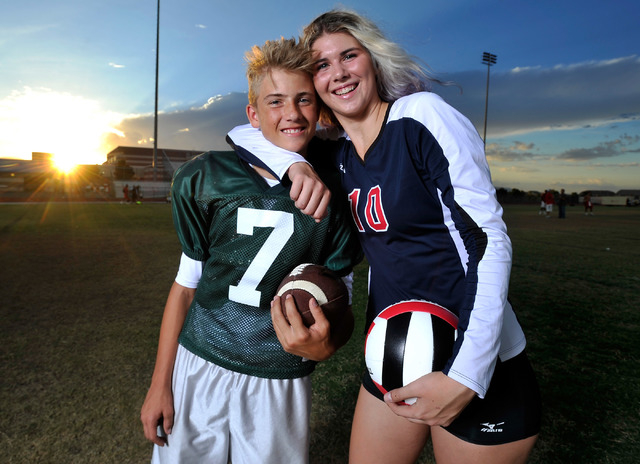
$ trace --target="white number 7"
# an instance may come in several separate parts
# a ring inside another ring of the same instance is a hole
[[[252,235],[254,227],[270,227],[274,229],[265,242],[247,269],[237,286],[229,285],[229,300],[257,307],[260,305],[261,292],[257,291],[257,287],[270,268],[274,261],[289,239],[293,235],[294,227],[293,214],[280,211],[262,210],[245,208],[238,208],[237,232],[241,234]]]

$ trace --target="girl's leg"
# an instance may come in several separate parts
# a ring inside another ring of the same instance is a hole
[[[434,453],[438,464],[456,464],[460,463],[489,464],[516,464],[525,463],[537,439],[537,435],[528,438],[513,442],[499,445],[478,445],[463,440],[459,438],[440,427],[433,427],[431,431]]]
[[[385,403],[372,395],[361,386],[354,415],[351,436],[349,464],[413,464],[418,458],[424,446],[429,435],[429,426],[413,423],[393,413]]]

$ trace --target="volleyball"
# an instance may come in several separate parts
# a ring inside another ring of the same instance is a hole
[[[386,308],[374,319],[368,331],[365,342],[365,362],[371,378],[382,394],[394,389],[402,387],[429,373],[442,370],[452,354],[458,320],[456,315],[442,306],[422,300],[411,300],[397,303]],[[404,401],[409,404],[416,402],[414,398]]]

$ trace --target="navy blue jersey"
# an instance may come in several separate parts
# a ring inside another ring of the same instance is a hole
[[[370,266],[370,296],[367,313],[368,322],[389,305],[409,299],[422,299],[442,305],[459,316],[458,335],[453,355],[444,370],[447,375],[474,390],[483,398],[490,382],[498,355],[504,361],[520,353],[525,345],[524,335],[507,300],[508,285],[511,263],[511,245],[491,180],[482,141],[469,121],[435,94],[424,92],[402,98],[390,105],[381,132],[362,160],[347,136],[333,143],[333,162],[341,172],[343,189],[349,200],[354,220]],[[229,134],[236,144],[248,147],[277,173],[282,174],[296,158],[281,151],[268,156],[266,146],[259,150],[258,139],[248,127],[235,129]]]

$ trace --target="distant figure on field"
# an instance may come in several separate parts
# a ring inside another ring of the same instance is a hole
[[[567,200],[566,196],[565,191],[566,190],[562,189],[561,190],[558,201],[558,207],[559,211],[558,216],[561,220],[562,219],[566,217],[566,206]]]
[[[546,194],[547,190],[541,194],[541,200],[540,204],[539,215],[544,215],[545,213],[545,203],[544,198]]]
[[[546,190],[543,199],[545,207],[546,217],[550,217],[553,210],[554,198],[554,196],[551,190]]]
[[[129,187],[126,183],[123,189],[123,194],[124,202],[128,203],[130,201],[129,194]]]
[[[593,215],[593,204],[591,200],[591,194],[587,193],[584,198],[584,201],[585,215]]]

